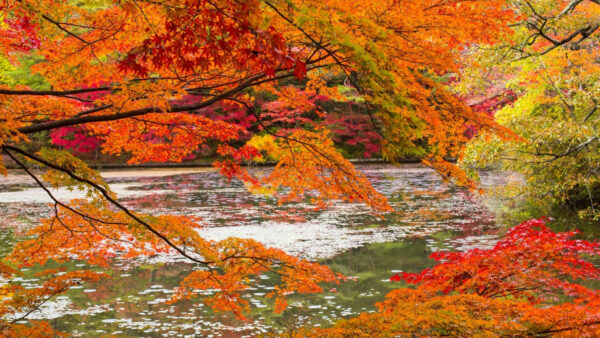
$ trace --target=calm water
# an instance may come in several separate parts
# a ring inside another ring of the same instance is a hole
[[[270,246],[280,248],[291,254],[319,261],[356,280],[325,287],[326,293],[314,295],[291,295],[289,309],[279,316],[272,312],[272,300],[264,298],[277,282],[274,275],[256,276],[260,283],[245,294],[252,306],[250,320],[243,323],[228,314],[215,314],[203,306],[201,299],[169,305],[165,304],[173,289],[195,267],[174,256],[163,256],[133,261],[116,260],[109,272],[111,279],[83,286],[58,297],[33,314],[32,318],[49,320],[56,328],[78,336],[99,336],[109,334],[134,337],[204,335],[235,337],[293,330],[304,325],[328,325],[341,318],[376,309],[374,303],[381,300],[388,291],[402,285],[388,282],[389,277],[399,271],[415,272],[431,266],[430,253],[437,250],[467,250],[474,247],[491,247],[502,230],[497,217],[504,209],[497,201],[470,194],[445,183],[432,171],[417,165],[396,167],[384,165],[358,167],[370,178],[377,190],[385,194],[398,212],[381,220],[375,219],[360,205],[336,204],[323,211],[313,211],[311,205],[293,204],[278,207],[272,198],[248,193],[240,182],[227,180],[210,170],[177,171],[151,170],[107,172],[102,173],[122,200],[136,211],[200,216],[206,226],[200,232],[207,238],[217,240],[233,236],[256,239]],[[6,254],[14,241],[15,233],[34,224],[39,217],[49,214],[48,198],[24,176],[12,175],[0,181],[0,255]],[[503,184],[507,174],[488,172],[481,175],[485,186]],[[32,275],[42,267],[33,268],[18,282],[33,287],[39,283]],[[59,190],[55,194],[65,200],[81,196],[74,192]],[[69,267],[86,268],[84,264],[74,261]]]

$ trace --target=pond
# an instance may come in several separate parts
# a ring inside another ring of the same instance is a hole
[[[179,257],[165,255],[132,261],[116,259],[108,272],[112,278],[71,290],[47,303],[38,311],[32,314],[31,318],[49,320],[55,328],[76,336],[94,336],[113,335],[129,337],[180,336],[209,336],[244,337],[269,332],[288,332],[305,325],[325,326],[345,317],[353,316],[360,312],[374,311],[376,302],[381,300],[388,291],[403,285],[389,282],[389,277],[400,271],[417,272],[434,264],[428,257],[435,250],[467,250],[475,247],[490,248],[504,229],[496,217],[503,207],[499,202],[488,197],[473,194],[445,183],[431,170],[418,165],[362,165],[358,168],[367,175],[377,190],[386,195],[397,212],[382,219],[373,218],[364,207],[354,204],[334,204],[326,210],[315,211],[312,206],[300,203],[278,206],[274,198],[249,193],[240,182],[227,180],[210,169],[162,170],[143,169],[101,172],[126,206],[140,212],[181,214],[201,217],[204,226],[200,231],[205,238],[217,240],[232,237],[252,238],[295,255],[321,262],[352,279],[338,285],[327,285],[323,294],[289,296],[290,307],[282,314],[273,314],[272,301],[264,296],[276,285],[276,276],[270,275],[256,276],[261,282],[244,294],[251,304],[250,320],[241,322],[229,314],[213,313],[198,299],[170,304],[165,303],[177,285],[195,267]],[[15,240],[15,231],[27,228],[52,211],[47,205],[50,200],[24,176],[12,174],[0,181],[0,227],[1,255],[7,254]],[[511,176],[496,172],[485,172],[481,174],[483,187],[500,185]],[[35,287],[40,282],[32,275],[43,268],[35,266],[17,281],[26,286]],[[76,192],[60,189],[54,194],[64,200],[81,196]],[[72,262],[70,267],[86,267],[82,262]]]

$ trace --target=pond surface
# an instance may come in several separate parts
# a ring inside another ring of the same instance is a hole
[[[367,175],[377,190],[386,195],[397,212],[382,219],[373,218],[364,207],[354,204],[335,204],[326,210],[316,211],[310,205],[298,203],[278,206],[274,198],[248,193],[241,182],[227,180],[212,170],[143,170],[111,171],[102,173],[123,202],[135,211],[200,216],[205,227],[199,231],[206,238],[216,240],[232,237],[252,238],[297,256],[320,261],[354,280],[337,285],[325,286],[325,293],[313,295],[291,295],[289,309],[279,316],[272,312],[272,300],[264,297],[277,283],[274,275],[256,276],[261,282],[245,294],[251,304],[250,320],[243,323],[229,314],[213,314],[199,299],[170,305],[165,303],[176,286],[194,267],[176,256],[165,255],[132,262],[116,259],[109,272],[112,278],[72,290],[48,303],[30,318],[48,320],[58,329],[76,336],[100,336],[109,334],[135,337],[211,335],[233,337],[252,336],[267,332],[288,332],[304,325],[329,325],[339,319],[375,309],[374,305],[390,290],[403,285],[389,282],[389,277],[400,271],[417,272],[434,264],[427,256],[438,250],[467,250],[474,247],[487,248],[493,246],[502,229],[495,217],[501,206],[495,201],[471,194],[444,182],[432,171],[418,165],[363,165],[358,168]],[[6,255],[15,240],[14,229],[25,229],[52,211],[47,205],[51,200],[24,176],[10,175],[0,181],[0,255]],[[486,172],[481,174],[484,186],[502,184],[509,176],[503,173]],[[32,273],[43,269],[37,266],[17,282],[33,287],[39,282]],[[60,189],[54,195],[64,200],[81,197],[78,193]],[[73,262],[70,266],[85,267],[83,263]]]

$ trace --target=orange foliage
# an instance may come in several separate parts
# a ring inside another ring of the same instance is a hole
[[[280,278],[280,282],[267,297],[276,297],[276,311],[281,312],[286,306],[285,296],[294,293],[308,293],[323,292],[318,283],[329,282],[336,282],[343,277],[336,275],[327,267],[286,255],[282,250],[266,248],[254,240],[230,238],[216,244],[218,252],[216,252],[221,262],[218,266],[218,271],[213,269],[196,271],[187,276],[176,291],[172,301],[190,298],[199,294],[201,290],[218,290],[218,294],[206,301],[212,308],[219,311],[232,311],[237,315],[243,318],[243,312],[248,311],[248,302],[241,296],[241,292],[248,288],[249,276],[267,272],[273,272]]]
[[[420,289],[398,289],[389,293],[384,302],[378,304],[379,312],[371,314],[364,313],[355,318],[342,321],[329,329],[317,329],[305,335],[319,337],[377,337],[397,336],[402,337],[425,336],[474,336],[491,337],[514,336],[532,336],[595,337],[600,333],[600,302],[598,298],[592,298],[584,304],[572,303],[541,308],[526,302],[518,302],[513,300],[488,298],[472,294],[458,294],[442,296]]]
[[[327,52],[338,51],[332,60],[347,76],[347,80],[364,99],[376,129],[383,135],[383,156],[392,161],[409,157],[426,158],[429,165],[447,178],[472,189],[476,185],[458,168],[445,159],[459,157],[462,148],[467,139],[466,126],[477,125],[482,130],[496,134],[505,139],[517,137],[509,130],[499,125],[486,114],[475,112],[455,97],[438,81],[433,80],[439,75],[452,75],[460,72],[459,54],[464,47],[473,44],[483,45],[493,43],[511,31],[503,24],[514,17],[505,1],[411,1],[377,0],[354,2],[332,0],[315,2],[309,1],[294,1],[286,10],[276,9],[280,16],[279,29],[294,32],[291,41],[319,40]],[[292,27],[301,27],[304,34],[298,35]],[[296,8],[306,11],[301,14],[294,12]],[[275,3],[266,2],[269,6],[276,7]],[[295,26],[289,27],[289,21]]]
[[[47,337],[62,336],[63,334],[54,330],[47,322],[37,321],[33,321],[26,325],[20,324],[20,322],[54,296],[66,292],[70,287],[82,284],[88,282],[95,282],[102,278],[108,278],[106,274],[88,271],[51,271],[49,270],[39,275],[55,275],[46,279],[41,287],[29,289],[13,284],[7,284],[0,286],[0,335],[7,337]]]
[[[360,172],[334,148],[333,142],[329,139],[324,131],[312,132],[302,130],[295,132],[281,140],[278,145],[269,152],[279,159],[275,168],[269,176],[264,178],[263,182],[274,190],[284,185],[291,188],[285,195],[280,198],[280,202],[294,201],[304,196],[306,192],[313,192],[317,193],[310,199],[313,204],[324,207],[327,200],[344,200],[350,202],[363,202],[375,212],[388,212],[394,210],[388,205],[386,197],[373,189],[365,176]]]

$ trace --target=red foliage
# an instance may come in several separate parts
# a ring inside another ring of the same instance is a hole
[[[96,149],[102,142],[100,138],[90,135],[83,127],[77,126],[73,127],[65,127],[53,130],[50,134],[51,140],[53,144],[61,146],[66,149],[67,149],[82,153],[90,152]]]
[[[516,93],[510,89],[491,87],[483,95],[467,97],[463,97],[463,100],[476,112],[485,113],[491,117],[494,117],[495,113],[505,106],[514,102],[517,97]],[[473,137],[477,133],[478,129],[476,125],[469,125],[466,132],[469,137]]]
[[[254,16],[261,11],[261,4],[256,1],[226,1],[218,4],[211,1],[189,0],[185,2],[186,11],[173,13],[165,23],[164,29],[148,37],[139,48],[130,52],[120,64],[120,69],[144,77],[153,71],[162,69],[168,65],[174,66],[185,74],[191,74],[212,69],[233,63],[236,69],[250,68],[254,70],[263,71],[272,77],[279,68],[294,69],[296,77],[302,78],[306,72],[306,66],[295,58],[287,47],[283,36],[272,27],[260,28],[251,23]],[[228,51],[225,55],[221,51]]]
[[[359,112],[354,104],[348,103],[341,112],[337,110],[328,113],[324,120],[324,124],[332,131],[332,139],[338,144],[347,144],[351,146],[361,145],[363,149],[363,156],[368,158],[381,152],[381,142],[383,138],[377,131],[373,124],[374,122],[368,114]]]
[[[92,152],[102,144],[102,139],[91,134],[83,126],[74,126],[72,127],[64,127],[51,131],[50,135],[52,143],[66,149],[82,153]],[[94,101],[100,99],[105,96],[110,94],[110,90],[101,90],[88,93],[76,94],[73,96],[81,100]],[[88,85],[84,84],[80,88],[100,88],[109,84],[105,82]],[[83,102],[79,105],[81,109],[91,109],[94,107],[89,103]]]
[[[40,47],[40,40],[36,32],[36,26],[28,16],[20,17],[6,18],[2,21],[8,26],[8,29],[0,29],[0,44],[5,46],[0,46],[0,50],[6,49],[14,51],[26,52]]]
[[[435,252],[430,257],[443,263],[417,274],[409,273],[393,276],[392,279],[397,281],[401,278],[410,283],[420,283],[422,287],[444,292],[475,293],[484,297],[524,297],[533,302],[544,300],[552,300],[562,294],[574,297],[586,297],[593,292],[573,282],[584,280],[600,280],[600,270],[584,258],[588,256],[600,254],[600,243],[574,239],[578,232],[555,233],[545,226],[548,218],[542,218],[527,221],[511,229],[504,238],[490,250],[474,249],[463,253],[457,252]]]

